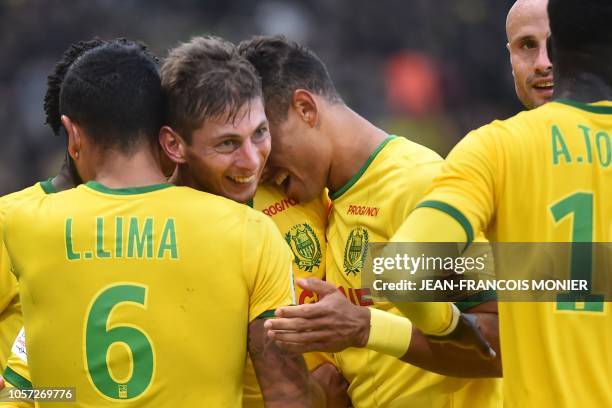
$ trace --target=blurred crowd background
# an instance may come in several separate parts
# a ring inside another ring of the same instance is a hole
[[[64,156],[64,141],[55,136],[44,123],[43,100],[47,77],[56,61],[71,42],[95,37],[112,38],[121,36],[146,42],[158,56],[163,57],[169,48],[196,35],[215,34],[236,42],[255,34],[283,34],[312,48],[326,63],[337,88],[349,106],[390,133],[401,135],[430,147],[444,156],[467,131],[497,119],[504,119],[522,110],[515,96],[508,54],[506,49],[505,18],[513,0],[123,0],[0,0],[0,123],[3,140],[0,150],[0,194],[15,191],[56,174]]]

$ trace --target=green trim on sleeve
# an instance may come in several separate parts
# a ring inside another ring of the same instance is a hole
[[[100,183],[93,181],[86,182],[86,186],[96,191],[108,194],[119,195],[131,195],[147,193],[167,188],[174,185],[170,183],[166,183],[144,186],[140,187],[120,188],[110,188],[105,186]]]
[[[332,201],[338,198],[353,186],[361,177],[365,172],[369,166],[376,157],[385,146],[393,139],[397,137],[396,135],[390,135],[379,144],[379,145],[370,155],[366,161],[357,173],[346,183],[341,187],[338,191],[329,193],[329,197]]]
[[[496,292],[492,290],[489,290],[476,293],[459,302],[455,302],[455,304],[460,311],[464,312],[485,302],[497,300]]]
[[[458,210],[452,206],[443,202],[437,201],[423,201],[416,206],[416,208],[431,208],[439,210],[446,213],[457,221],[463,228],[466,234],[467,238],[467,242],[466,249],[473,240],[474,238],[474,233],[472,227],[466,216]]]
[[[6,367],[3,374],[5,381],[7,381],[15,387],[19,389],[29,389],[33,388],[32,383],[13,370],[9,367]]]
[[[51,194],[56,193],[58,192],[52,183],[52,177],[48,179],[40,182],[39,184],[40,186],[46,194]]]
[[[558,99],[554,101],[556,102],[570,106],[589,112],[599,114],[612,114],[612,106],[597,105],[589,104],[571,100],[565,99]]]
[[[273,309],[275,310],[268,310],[262,313],[258,316],[257,315],[256,319],[267,319],[274,318],[275,316],[275,311],[277,310]]]

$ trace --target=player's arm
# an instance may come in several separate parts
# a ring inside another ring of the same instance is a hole
[[[406,353],[402,356],[401,360],[429,371],[448,376],[473,378],[486,377],[502,377],[501,357],[499,343],[497,309],[497,303],[493,301],[488,301],[465,311],[476,319],[477,325],[483,336],[496,352],[496,357],[492,359],[486,359],[476,350],[457,347],[451,344],[432,341],[429,337],[423,334],[420,330],[413,328],[410,344]]]
[[[435,180],[428,194],[411,213],[392,238],[391,242],[443,242],[466,243],[464,248],[468,248],[475,238],[475,232],[486,231],[493,215],[500,183],[500,170],[503,166],[503,157],[498,155],[496,127],[490,125],[467,135],[450,153],[440,175]],[[445,303],[435,303],[423,302],[415,309],[412,303],[395,303],[399,310],[413,321],[418,328],[442,342],[449,341],[462,346],[469,346],[470,342],[478,340],[468,326],[476,327],[476,321],[470,315],[462,315],[454,331],[438,338],[430,329],[454,324],[448,314],[439,313]],[[460,254],[447,254],[454,258]]]
[[[32,388],[29,369],[25,347],[25,333],[23,327],[15,340],[3,374],[5,387],[5,391],[0,395],[9,396],[9,390],[14,389],[27,389]],[[34,402],[24,401],[11,401],[9,402],[0,402],[0,408],[32,408],[35,406]]]
[[[318,294],[320,302],[304,305],[283,307],[276,311],[277,318],[266,322],[267,335],[276,341],[279,346],[287,350],[297,352],[321,351],[338,352],[350,347],[365,347],[400,359],[406,354],[413,339],[413,324],[410,319],[377,309],[352,305],[333,285],[317,279],[298,280],[299,285]],[[429,337],[427,341],[438,342],[450,342],[462,348],[473,348],[485,359],[495,358],[495,352],[479,331],[473,316],[461,313],[454,304],[441,303],[411,303],[424,312],[427,305],[442,306],[438,308],[438,312],[455,316],[446,334],[442,333],[445,337]]]
[[[266,407],[311,407],[315,401],[317,406],[324,406],[324,394],[310,379],[303,357],[298,353],[281,349],[265,335],[264,323],[267,318],[274,316],[274,312],[277,308],[294,303],[292,259],[289,249],[272,221],[265,216],[251,211],[247,216],[242,253],[245,265],[245,276],[249,286],[250,295],[248,349],[262,393]]]
[[[324,401],[325,397],[319,386],[311,380],[303,358],[300,354],[281,349],[273,341],[265,335],[264,319],[257,319],[249,324],[249,333],[248,348],[265,402],[266,407],[302,407],[313,406],[313,400]]]

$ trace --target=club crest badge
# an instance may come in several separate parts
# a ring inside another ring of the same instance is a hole
[[[365,260],[367,252],[369,239],[367,230],[362,227],[357,227],[352,229],[347,240],[344,253],[344,270],[347,275],[351,274],[356,275],[362,270]]]
[[[321,263],[321,251],[320,244],[315,232],[307,223],[294,225],[285,235],[285,239],[294,254],[294,262],[298,267],[300,269],[311,273],[315,267],[319,267]]]

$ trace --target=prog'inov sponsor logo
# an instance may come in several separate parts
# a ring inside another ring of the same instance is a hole
[[[379,212],[379,207],[373,207],[358,205],[349,205],[347,212],[348,215],[364,215],[373,217],[377,217]]]

